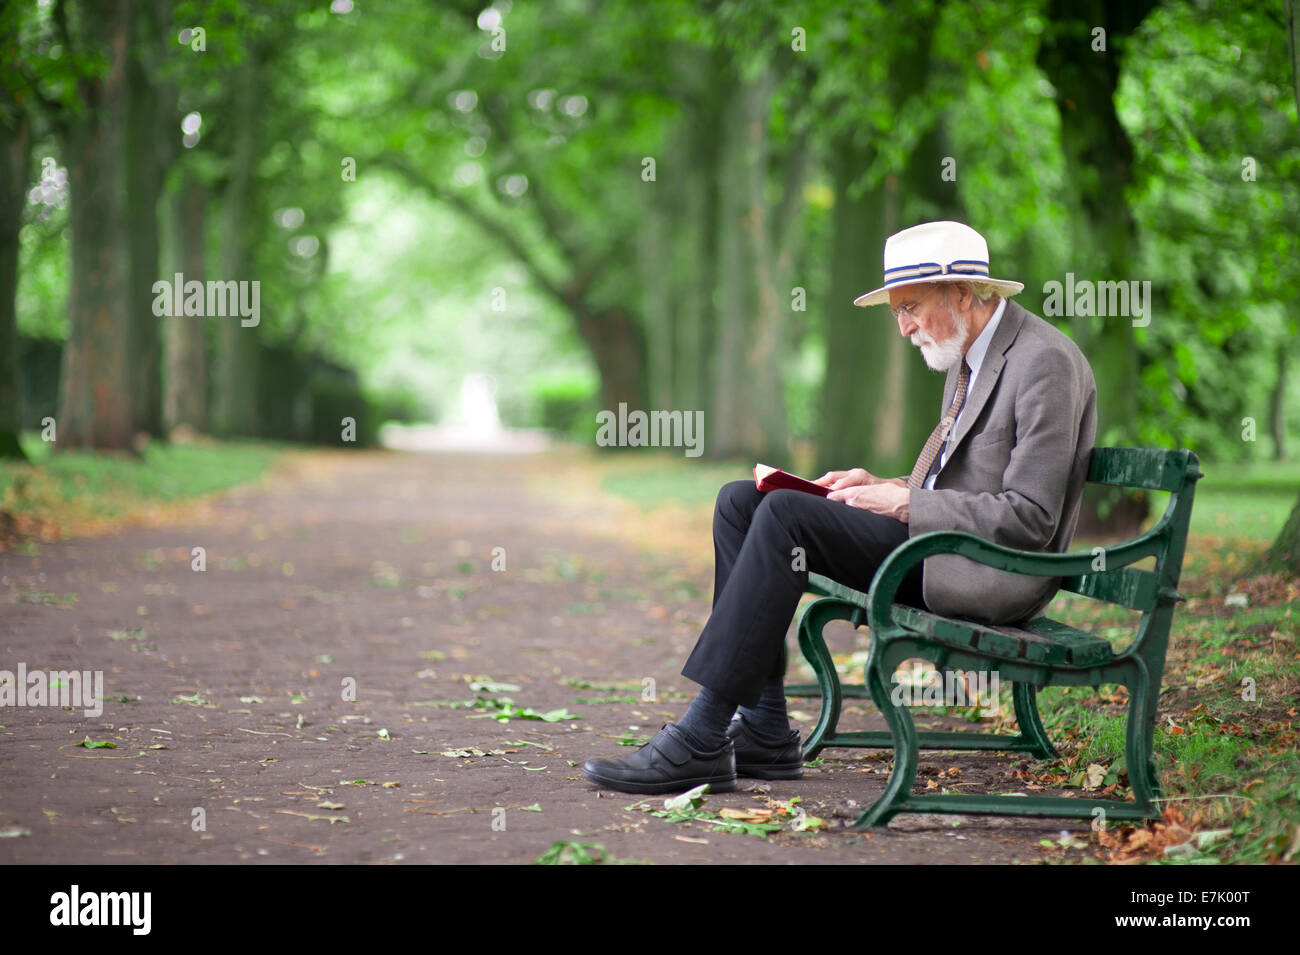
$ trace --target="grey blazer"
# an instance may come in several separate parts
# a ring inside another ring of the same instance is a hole
[[[1089,363],[1074,343],[1049,323],[1009,299],[952,439],[952,449],[931,490],[912,490],[909,503],[909,537],[936,530],[962,530],[1016,549],[1063,552],[1069,548],[1075,529],[1095,435],[1095,382]],[[1039,615],[1059,589],[1060,579],[1017,575],[985,567],[963,557],[941,555],[925,559],[923,594],[928,608],[939,614],[997,623],[1014,623]],[[951,403],[961,363],[948,372],[941,413]]]

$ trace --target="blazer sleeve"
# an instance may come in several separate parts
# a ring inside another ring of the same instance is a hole
[[[962,530],[1020,550],[1044,550],[1050,544],[1061,521],[1087,402],[1095,399],[1095,386],[1090,376],[1064,349],[1051,349],[1035,357],[1033,368],[1018,376],[1020,386],[1014,398],[1015,440],[1003,476],[1001,493],[971,492],[952,489],[912,490],[909,503],[910,535],[937,530]],[[970,449],[967,435],[965,453],[1007,453],[1004,448]]]

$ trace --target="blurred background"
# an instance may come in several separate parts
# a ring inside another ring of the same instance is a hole
[[[1294,373],[1300,292],[1300,143],[1294,0],[1041,0],[949,4],[638,0],[467,3],[420,0],[12,0],[0,12],[0,451],[39,464],[55,453],[167,454],[212,438],[231,442],[217,459],[191,459],[176,471],[189,488],[210,486],[262,441],[416,448],[531,448],[564,439],[595,449],[598,412],[620,407],[703,412],[705,494],[717,489],[715,462],[766,462],[805,472],[864,465],[881,474],[906,474],[938,415],[943,377],[929,372],[885,309],[854,309],[853,297],[880,284],[883,238],[920,220],[961,219],[988,237],[994,273],[1026,283],[1018,301],[1042,316],[1050,282],[1149,282],[1148,322],[1095,314],[1051,317],[1089,356],[1098,384],[1099,444],[1193,448],[1212,476],[1272,495],[1270,537],[1297,519],[1300,374]],[[159,315],[176,280],[258,282],[256,325],[232,316]],[[1091,499],[1087,521],[1120,530],[1146,517],[1146,502]]]

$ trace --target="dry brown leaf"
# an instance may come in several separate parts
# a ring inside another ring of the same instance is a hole
[[[772,809],[759,808],[745,809],[740,809],[728,807],[724,807],[718,811],[721,818],[747,822],[768,822],[773,813]]]

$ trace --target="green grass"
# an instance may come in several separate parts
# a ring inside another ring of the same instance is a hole
[[[31,434],[21,437],[33,463],[0,462],[0,510],[58,524],[70,521],[121,517],[146,504],[180,500],[233,486],[257,478],[276,460],[287,446],[253,441],[209,442],[190,445],[172,445],[153,441],[139,457],[127,454],[74,451],[54,453],[50,445]]]
[[[1205,477],[1197,483],[1190,530],[1192,534],[1203,534],[1221,537],[1242,537],[1272,541],[1285,522],[1300,495],[1300,461],[1290,462],[1262,462],[1246,465],[1223,462],[1202,462]]]
[[[1204,588],[1225,589],[1218,580],[1203,578],[1179,588],[1198,600],[1176,611],[1160,706],[1163,722],[1155,728],[1154,748],[1167,806],[1177,806],[1198,830],[1231,829],[1232,837],[1207,855],[1222,862],[1277,862],[1300,837],[1300,757],[1295,726],[1296,687],[1300,685],[1300,654],[1296,653],[1300,618],[1293,614],[1292,602],[1282,601],[1228,611]],[[1109,766],[1123,754],[1126,711],[1122,700],[1102,699],[1116,688],[1074,688],[1044,688],[1038,696],[1044,723],[1064,758],[1051,765],[1066,774],[1094,762]],[[1096,626],[1097,616],[1080,597],[1055,603],[1052,615],[1080,627]],[[1253,682],[1254,699],[1245,692],[1247,676]]]

